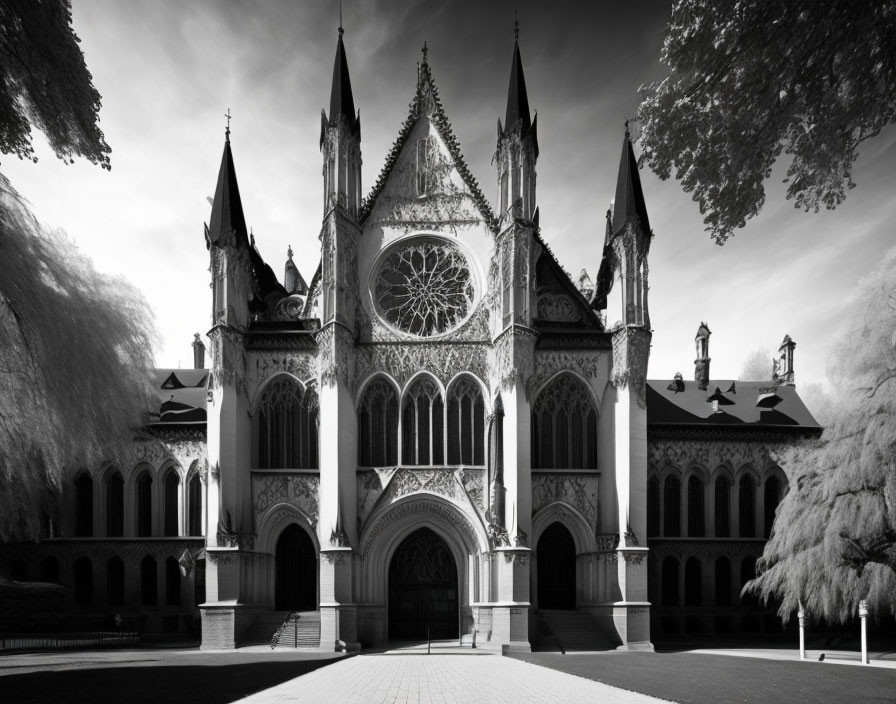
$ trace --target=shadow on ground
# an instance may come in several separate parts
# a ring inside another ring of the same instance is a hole
[[[684,704],[768,704],[772,702],[810,702],[814,704],[840,704],[850,702],[893,704],[896,699],[896,673],[891,669],[807,662],[765,660],[756,658],[688,653],[660,653],[609,652],[591,655],[583,654],[514,653],[512,657],[528,662],[632,691]]]
[[[332,663],[340,657],[301,660],[249,661],[209,654],[187,655],[183,663],[159,665],[159,661],[102,665],[95,663],[82,669],[46,670],[0,676],[0,700],[6,704],[46,703],[65,704],[124,702],[131,704],[158,704],[162,702],[193,702],[207,704],[227,704]]]

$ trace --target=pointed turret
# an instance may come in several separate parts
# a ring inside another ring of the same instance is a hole
[[[504,125],[498,119],[498,140],[495,161],[498,170],[499,204],[499,215],[502,220],[506,218],[532,220],[536,209],[535,187],[536,181],[535,165],[539,154],[537,138],[537,114],[534,122],[530,117],[528,97],[519,46],[519,23],[515,22],[515,39]]]
[[[638,165],[634,153],[629,130],[628,121],[626,121],[624,138],[617,182],[612,225],[613,234],[618,234],[635,216],[639,219],[641,228],[644,235],[650,237],[650,227],[640,179]]]
[[[337,47],[333,72],[329,116],[328,121],[330,125],[335,125],[340,117],[344,117],[350,129],[354,134],[361,126],[355,110],[347,61],[343,41],[344,28],[339,27]]]
[[[344,29],[340,26],[338,30],[338,37],[331,91],[329,116],[322,109],[320,146],[324,157],[324,190],[325,196],[324,215],[338,204],[356,218],[359,212],[361,201],[360,119],[355,109],[343,39]]]
[[[532,126],[530,115],[526,85],[520,53],[517,32],[512,63],[504,127],[505,131],[514,130],[519,120],[522,132],[527,132]]]
[[[600,282],[599,289],[611,292],[614,282],[620,282],[622,324],[649,327],[648,300],[648,265],[647,260],[652,236],[629,129],[628,120],[626,120],[616,191],[612,212],[608,214],[607,230],[604,246],[602,268],[605,276],[599,276]],[[616,311],[610,311],[608,301],[608,322]],[[611,272],[613,276],[608,280],[607,274]],[[594,306],[602,302],[595,299]]]
[[[225,134],[225,144],[214,197],[210,221],[206,234],[207,246],[216,245],[248,245],[248,233],[240,196],[230,142],[230,129],[228,125]]]

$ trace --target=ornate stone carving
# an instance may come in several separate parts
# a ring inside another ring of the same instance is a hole
[[[534,365],[534,348],[537,337],[537,333],[532,329],[519,326],[513,326],[508,329],[496,340],[489,356],[489,369],[493,387],[508,391],[518,382],[522,383],[525,389],[526,385],[533,373]]]
[[[218,544],[225,547],[251,551],[255,549],[255,534],[228,533],[219,531],[216,536]]]
[[[589,351],[573,352],[558,350],[543,351],[535,350],[535,369],[527,385],[530,394],[539,387],[548,379],[562,371],[573,371],[587,379],[597,379],[600,373],[602,353]]]
[[[464,536],[469,546],[475,549],[480,545],[475,530],[467,517],[463,515],[459,509],[448,506],[442,502],[421,498],[416,500],[403,503],[391,508],[377,523],[370,532],[366,539],[362,551],[363,557],[368,557],[378,537],[392,524],[406,517],[419,515],[430,516],[437,516],[450,524],[460,533]]]
[[[612,384],[618,389],[624,389],[631,383],[637,394],[639,408],[646,408],[646,381],[647,367],[650,347],[651,333],[647,328],[636,326],[627,326],[623,325],[613,330],[613,363]]]
[[[418,230],[446,229],[455,234],[459,229],[481,224],[482,218],[456,167],[454,161],[434,129],[430,128],[429,133],[416,142],[407,142],[391,169],[387,187],[378,195],[371,219],[379,225],[400,228],[406,233]]]
[[[319,346],[318,362],[318,373],[321,385],[333,386],[338,378],[350,388],[354,388],[355,371],[354,354],[354,342],[351,332],[341,324],[334,323],[326,326],[314,335]]]
[[[225,384],[233,384],[238,393],[246,393],[246,362],[243,347],[243,335],[238,331],[229,327],[218,325],[209,334],[211,345],[212,368],[209,380],[209,390],[213,391]]]
[[[556,322],[580,322],[582,318],[581,312],[569,296],[558,294],[545,293],[538,296],[537,302],[536,317],[541,320]]]
[[[532,503],[533,515],[544,507],[557,502],[564,503],[578,510],[587,520],[593,530],[599,523],[599,513],[598,494],[599,474],[540,472],[532,472]]]
[[[677,558],[682,563],[690,557],[695,557],[704,564],[704,570],[714,563],[719,557],[725,557],[734,565],[739,565],[746,557],[757,558],[762,555],[765,541],[761,540],[744,540],[719,538],[691,540],[683,539],[649,539],[648,544],[652,565],[661,565],[663,560],[667,557]]]
[[[598,552],[611,551],[615,551],[619,544],[620,540],[620,535],[617,533],[612,533],[608,534],[596,534],[595,537]]]
[[[49,556],[57,557],[62,562],[67,562],[83,555],[89,557],[95,566],[105,563],[114,556],[118,556],[128,564],[138,565],[145,556],[153,557],[159,566],[169,557],[179,559],[186,550],[197,559],[204,557],[203,552],[205,545],[205,538],[179,538],[130,540],[91,538],[78,539],[56,538],[43,540],[38,543],[6,543],[0,547],[0,558],[4,561],[21,558],[30,563],[37,563]]]
[[[316,523],[319,513],[319,486],[320,482],[318,474],[288,474],[284,473],[270,474],[253,471],[252,478],[253,502],[256,520],[270,507],[279,503],[287,503],[297,508]]]
[[[519,550],[511,549],[509,550],[502,550],[499,552],[503,555],[505,563],[510,564],[515,563],[521,566],[526,566],[529,564],[530,556],[530,550]]]
[[[256,389],[267,378],[279,373],[289,373],[306,383],[317,376],[317,361],[313,352],[303,353],[293,353],[273,351],[259,351],[252,354],[254,361],[252,367],[252,383]]]
[[[210,549],[206,551],[206,556],[209,563],[215,565],[238,564],[241,558],[241,553],[236,550],[222,550],[222,551]]]
[[[485,470],[470,469],[466,468],[461,471],[461,480],[470,502],[474,506],[480,511],[486,511],[484,492],[484,488]]]
[[[326,561],[328,563],[336,567],[340,567],[344,566],[351,555],[351,550],[322,550],[321,555]]]
[[[633,565],[640,565],[647,559],[647,551],[641,551],[633,552],[631,551],[619,551],[626,563]]]
[[[379,498],[397,470],[394,466],[361,471],[356,475],[357,487],[358,515],[359,526],[363,524],[370,514]]]
[[[695,464],[711,471],[721,465],[727,465],[736,470],[741,467],[749,465],[759,472],[763,472],[777,465],[774,458],[793,440],[785,441],[733,439],[715,440],[685,438],[679,439],[658,439],[651,436],[647,444],[649,465],[659,470],[671,465],[684,470]]]
[[[360,382],[376,371],[384,371],[402,385],[416,372],[425,370],[446,381],[458,373],[467,371],[482,379],[486,379],[487,344],[437,344],[401,344],[365,345],[358,348],[356,358],[357,378]]]

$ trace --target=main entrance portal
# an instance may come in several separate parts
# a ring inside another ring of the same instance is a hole
[[[278,539],[276,550],[275,609],[282,611],[298,611],[315,610],[317,606],[317,574],[315,549],[310,537],[303,529],[293,523],[285,528]]]
[[[540,609],[575,609],[575,592],[576,564],[575,545],[571,534],[561,523],[555,522],[550,525],[539,538],[537,552],[538,605]]]
[[[389,637],[393,640],[415,640],[456,638],[459,632],[458,581],[456,564],[445,542],[434,532],[427,528],[420,528],[405,539],[393,555],[389,569]]]

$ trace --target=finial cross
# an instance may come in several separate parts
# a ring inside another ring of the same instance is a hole
[[[227,121],[225,133],[226,136],[229,140],[230,132],[230,122],[231,118],[230,109],[228,108],[227,112],[225,115]]]
[[[514,30],[515,41],[518,42],[519,38],[519,26],[517,10],[515,10],[514,13],[515,17]]]

